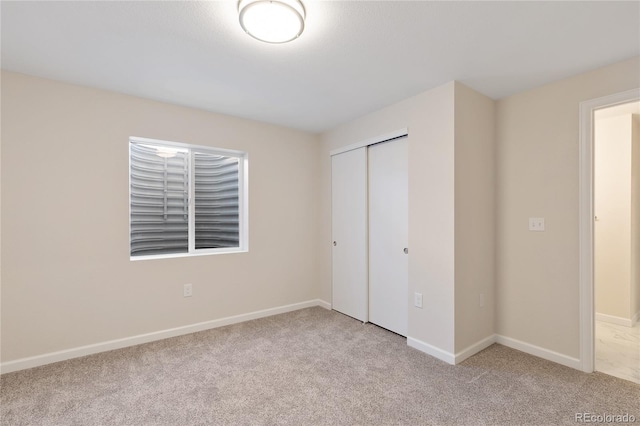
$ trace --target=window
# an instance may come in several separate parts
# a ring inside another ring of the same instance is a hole
[[[247,247],[247,157],[247,153],[140,138],[130,138],[130,259],[139,259],[246,251]]]

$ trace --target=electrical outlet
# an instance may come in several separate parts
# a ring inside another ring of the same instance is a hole
[[[545,231],[545,219],[543,218],[536,218],[530,217],[529,220],[529,231],[541,232]]]
[[[481,308],[484,307],[485,301],[484,293],[481,292],[479,295],[479,305]]]
[[[184,287],[183,293],[184,297],[191,297],[193,294],[192,284],[185,284]]]
[[[415,293],[414,296],[414,305],[419,308],[422,308],[423,306],[422,298],[422,294],[420,293]]]

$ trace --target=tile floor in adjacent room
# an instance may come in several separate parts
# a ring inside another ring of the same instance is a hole
[[[596,320],[595,334],[596,340],[596,356],[595,369],[600,372],[640,384],[640,322],[636,323],[634,327],[628,327]]]

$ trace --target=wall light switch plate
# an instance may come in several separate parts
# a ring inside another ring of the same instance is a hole
[[[533,231],[538,232],[545,231],[545,219],[543,218],[534,218],[530,217],[529,220],[529,231]]]

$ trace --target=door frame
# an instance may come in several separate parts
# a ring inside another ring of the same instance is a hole
[[[409,129],[405,127],[406,128],[401,128],[382,135],[371,137],[352,144],[334,149],[329,152],[329,160],[334,156],[350,151],[364,147],[367,148],[371,145],[386,142],[403,137],[409,137]],[[333,304],[333,253],[332,251],[331,260],[331,271],[332,275],[331,280],[331,294],[332,306]],[[368,313],[369,305],[368,294],[367,297],[367,313],[365,323],[368,322]],[[332,210],[331,219],[331,230],[333,238],[333,212]],[[368,263],[369,251],[367,248],[367,261]],[[368,224],[367,226],[367,237],[368,235]],[[330,197],[334,197],[332,193]],[[367,267],[367,274],[368,272],[368,265]]]
[[[595,360],[595,315],[594,292],[594,142],[594,114],[596,110],[636,101],[640,101],[640,88],[638,88],[586,101],[580,102],[579,129],[579,277],[580,299],[580,358],[583,371],[589,373],[594,372]]]
[[[408,136],[408,128],[403,128],[378,136],[369,138],[346,146],[334,149],[330,151],[330,157],[338,154],[356,149],[363,147],[389,141],[395,139],[406,136]]]

